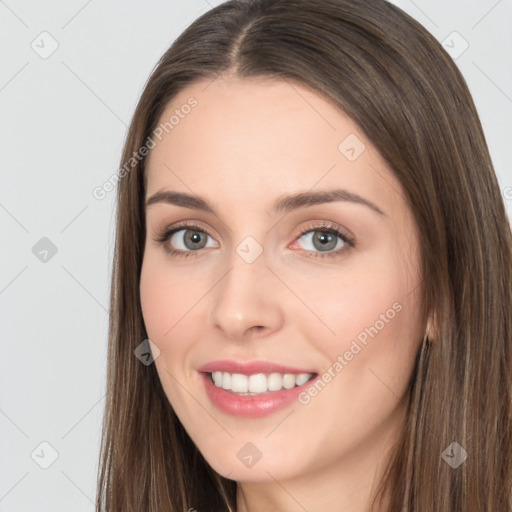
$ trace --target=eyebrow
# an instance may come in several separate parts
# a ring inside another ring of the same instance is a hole
[[[363,205],[381,215],[385,216],[385,214],[377,205],[355,193],[342,189],[334,189],[323,191],[308,191],[300,192],[278,198],[272,208],[275,213],[286,212],[315,205],[340,201],[344,201]],[[192,209],[196,209],[215,214],[215,207],[205,199],[199,196],[191,195],[185,193],[166,190],[162,190],[157,192],[147,199],[145,206],[146,208],[157,203],[164,203]]]

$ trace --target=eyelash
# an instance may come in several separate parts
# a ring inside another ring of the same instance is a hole
[[[320,224],[316,224],[303,229],[294,239],[299,239],[306,234],[312,231],[320,231],[324,233],[329,233],[340,237],[346,245],[340,249],[334,251],[324,252],[306,251],[314,254],[308,257],[318,258],[334,258],[342,255],[350,248],[355,247],[355,240],[341,229],[337,224],[329,222],[325,222]],[[162,244],[171,257],[184,257],[195,256],[201,250],[191,251],[183,251],[170,248],[166,243],[173,234],[186,228],[192,231],[200,232],[210,236],[207,231],[195,224],[186,221],[169,229],[164,229],[155,235],[154,241]]]

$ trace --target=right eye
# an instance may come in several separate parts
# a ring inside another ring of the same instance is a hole
[[[188,257],[193,252],[197,252],[201,249],[214,246],[216,245],[208,244],[207,238],[211,236],[202,228],[196,225],[187,223],[169,228],[158,234],[155,240],[164,245],[165,250],[172,256],[181,256]]]

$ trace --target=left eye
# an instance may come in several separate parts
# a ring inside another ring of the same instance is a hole
[[[325,252],[340,249],[347,244],[347,240],[341,233],[337,232],[314,230],[310,230],[301,235],[297,240],[303,240],[311,246],[303,249],[310,251],[316,251]]]

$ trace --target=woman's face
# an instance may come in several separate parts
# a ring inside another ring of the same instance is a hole
[[[280,81],[242,80],[232,77],[194,84],[181,92],[168,107],[161,119],[162,125],[174,115],[166,130],[159,131],[147,161],[147,232],[140,287],[142,309],[148,337],[161,351],[155,362],[162,386],[180,421],[209,464],[221,475],[240,482],[297,482],[328,481],[327,475],[373,478],[375,466],[396,433],[405,413],[403,402],[424,327],[420,322],[421,280],[417,230],[400,183],[358,126],[325,98],[299,85]],[[167,230],[176,230],[164,243],[156,239]]]

